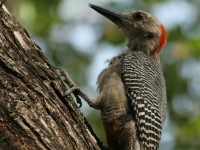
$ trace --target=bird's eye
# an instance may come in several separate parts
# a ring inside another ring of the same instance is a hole
[[[145,19],[144,18],[144,17],[143,13],[139,12],[138,12],[134,14],[133,15],[133,19],[137,21]]]
[[[151,39],[155,36],[154,35],[153,33],[148,33],[144,35],[146,38]]]

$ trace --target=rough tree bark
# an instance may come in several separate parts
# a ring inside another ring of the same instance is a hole
[[[0,10],[0,149],[12,149],[16,150],[21,149],[34,149],[38,150],[43,149],[49,149],[68,150],[72,149],[77,150],[83,149],[94,150],[101,149],[101,143],[95,135],[71,97],[65,98],[62,96],[66,89],[55,69],[48,61],[40,49],[31,39],[25,29],[23,29],[11,14],[7,10],[4,6]]]

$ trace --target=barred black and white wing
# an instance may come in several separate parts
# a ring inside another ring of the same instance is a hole
[[[166,111],[166,95],[164,78],[159,64],[154,57],[152,58],[146,54],[142,52],[136,51],[128,51],[124,57],[122,62],[123,68],[122,75],[122,79],[124,83],[126,89],[127,95],[131,105],[130,108],[132,116],[136,123],[137,132],[137,136],[141,147],[146,150],[154,150],[158,149],[158,146],[160,141],[162,128],[165,117]]]

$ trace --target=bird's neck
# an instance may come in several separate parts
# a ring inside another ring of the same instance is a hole
[[[138,41],[137,40],[129,42],[127,46],[128,46],[128,51],[139,51],[143,53],[148,57],[150,57],[156,59],[157,62],[160,63],[160,57],[159,53],[158,53],[155,51],[153,50],[156,48],[152,47],[146,47],[148,46],[144,43],[145,44],[142,44]]]
[[[141,41],[136,39],[135,40],[129,41],[127,47],[128,45],[128,49],[132,51],[141,51],[145,53],[150,55],[154,55],[155,54],[154,47],[152,46],[147,46],[147,43],[143,42],[144,43],[139,42]]]

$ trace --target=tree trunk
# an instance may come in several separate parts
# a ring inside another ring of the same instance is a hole
[[[31,149],[41,150],[45,149],[72,150],[70,149],[79,150],[83,149],[88,150],[94,150],[101,149],[101,143],[95,135],[80,111],[70,96],[66,98],[62,96],[66,89],[55,69],[48,61],[40,49],[30,38],[28,34],[11,15],[4,6],[0,10],[0,149],[16,150],[21,149]]]

